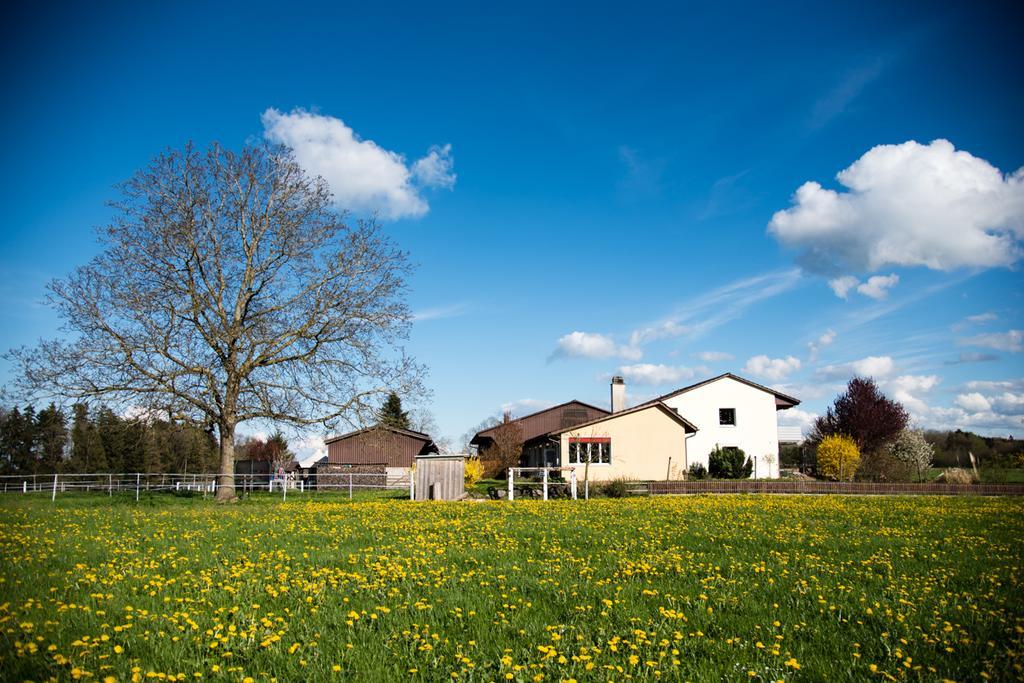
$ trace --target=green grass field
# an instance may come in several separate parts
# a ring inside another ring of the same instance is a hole
[[[138,504],[128,499],[14,496],[0,498],[0,679],[299,681],[304,680],[699,680],[1021,680],[1024,658],[1024,499],[735,496],[439,504],[323,498],[313,501],[261,498],[223,507],[198,499],[153,498]]]

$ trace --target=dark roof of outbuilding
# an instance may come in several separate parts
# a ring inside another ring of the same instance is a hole
[[[695,433],[698,431],[697,427],[683,417],[674,409],[659,401],[646,403],[614,413],[611,413],[588,422],[558,430],[551,433],[559,434],[583,428],[633,413],[653,408],[659,409],[682,426],[688,433]]]
[[[512,423],[518,424],[522,431],[521,437],[524,442],[552,433],[559,429],[590,420],[596,415],[607,415],[610,411],[576,400],[571,400],[512,420]],[[475,435],[470,443],[478,446],[482,440],[491,439],[495,430],[502,425],[501,424],[482,430]],[[582,414],[567,415],[567,410],[573,410],[582,411]]]

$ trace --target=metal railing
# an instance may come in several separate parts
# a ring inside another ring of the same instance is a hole
[[[53,473],[29,475],[0,475],[0,494],[34,494],[49,495],[53,501],[59,494],[82,493],[108,495],[130,493],[137,501],[142,494],[168,493],[182,495],[214,495],[219,487],[220,474],[212,473]],[[236,495],[245,495],[262,492],[281,495],[285,501],[289,495],[309,495],[321,493],[346,493],[350,499],[356,492],[366,490],[389,491],[407,491],[413,499],[413,480],[408,474],[390,475],[385,472],[350,472],[338,471],[306,474],[288,473],[283,475],[236,473],[233,478]]]

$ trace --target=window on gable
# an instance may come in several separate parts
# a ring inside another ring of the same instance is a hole
[[[719,408],[719,424],[722,426],[735,426],[736,422],[736,412],[735,408]]]

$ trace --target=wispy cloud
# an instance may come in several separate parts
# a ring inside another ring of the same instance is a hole
[[[807,125],[810,130],[817,130],[823,127],[832,120],[843,113],[852,102],[873,82],[882,74],[886,63],[881,57],[877,57],[850,70],[826,93],[816,101],[807,121]]]
[[[459,303],[451,305],[427,308],[412,313],[412,320],[415,322],[421,322],[463,316],[468,310],[468,305],[464,303]]]
[[[961,345],[979,347],[1011,352],[1016,353],[1024,351],[1024,334],[1021,330],[1011,329],[1006,332],[981,334],[966,338],[958,339],[956,344]]]
[[[661,321],[639,328],[632,333],[631,339],[640,344],[666,337],[684,336],[690,339],[696,339],[722,325],[740,317],[752,306],[761,301],[777,296],[795,288],[801,281],[800,269],[774,271],[730,282],[696,297],[678,307],[673,313]]]

